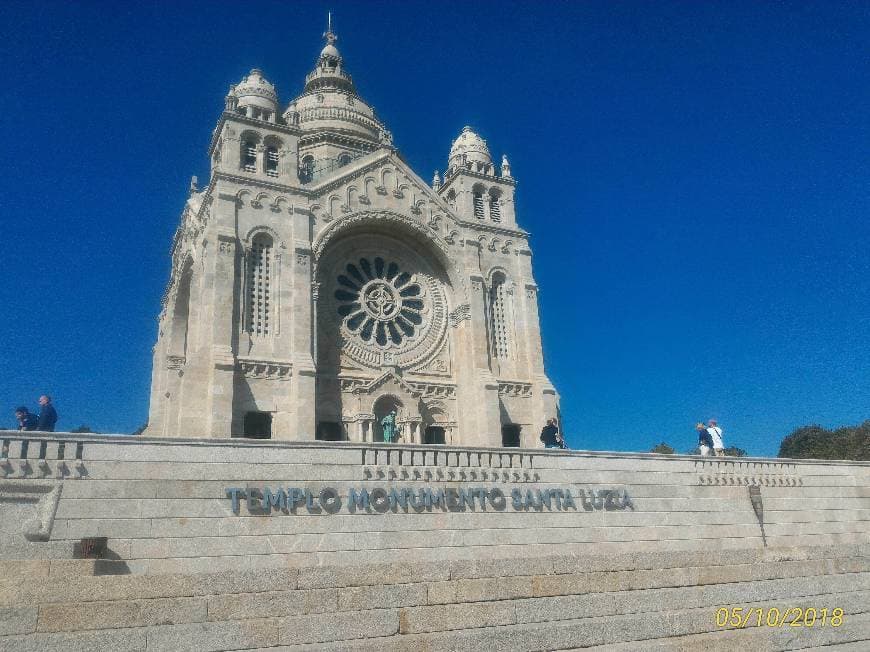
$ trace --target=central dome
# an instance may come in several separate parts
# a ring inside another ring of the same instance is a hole
[[[306,77],[303,92],[291,102],[284,115],[286,122],[300,126],[305,133],[330,132],[361,138],[370,143],[378,143],[386,131],[370,106],[358,96],[351,75],[344,69],[344,60],[335,44],[337,37],[330,27],[324,35],[327,41],[321,51],[314,68]]]

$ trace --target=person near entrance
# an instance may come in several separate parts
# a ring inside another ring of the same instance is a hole
[[[541,432],[540,439],[544,444],[545,448],[561,448],[561,438],[559,437],[558,430],[555,419],[550,418],[544,427]]]
[[[381,425],[383,429],[383,441],[386,443],[392,443],[393,439],[397,439],[396,410],[391,410],[391,412],[381,420]]]

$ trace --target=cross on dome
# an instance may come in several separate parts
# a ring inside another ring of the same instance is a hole
[[[326,40],[326,44],[321,52],[320,57],[322,59],[340,59],[340,54],[335,44],[338,39],[337,35],[333,31],[331,11],[328,14],[328,22],[327,31],[323,33],[322,37]]]
[[[328,12],[328,24],[327,31],[322,35],[327,41],[328,45],[333,45],[338,39],[337,35],[333,32],[332,25],[332,17],[331,12]]]

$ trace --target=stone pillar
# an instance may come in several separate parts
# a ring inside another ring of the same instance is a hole
[[[489,360],[486,305],[485,294],[486,289],[483,277],[476,275],[472,275],[470,281],[471,290],[470,307],[473,318],[470,323],[479,325],[471,331],[472,339],[474,368],[489,370]]]
[[[209,253],[207,280],[210,276],[211,330],[212,377],[208,388],[207,431],[207,436],[227,438],[231,436],[235,366],[235,358],[232,348],[234,317],[236,248],[236,234],[228,230],[219,230],[215,244]],[[195,436],[195,433],[185,433],[181,436]]]
[[[534,283],[526,282],[524,289],[526,328],[526,340],[528,355],[530,375],[534,381],[534,408],[532,433],[544,425],[547,419],[556,417],[558,412],[558,396],[555,389],[545,373],[542,345],[540,330],[537,297],[537,287]],[[538,446],[538,442],[533,438],[532,445]]]
[[[524,317],[525,321],[526,347],[528,352],[529,368],[532,376],[544,373],[544,364],[539,322],[539,317],[537,299],[537,285],[527,282],[524,288]]]
[[[498,383],[490,368],[488,337],[488,318],[486,310],[487,303],[485,295],[486,288],[482,277],[474,274],[471,278],[471,333],[475,374],[479,383],[475,389],[478,401],[472,414],[476,414],[477,428],[470,434],[466,428],[462,431],[467,434],[463,445],[471,445],[491,447],[501,446],[501,419],[498,394]]]
[[[290,264],[286,265],[291,278],[291,337],[290,342],[294,367],[293,388],[293,425],[288,438],[294,440],[315,440],[315,398],[316,394],[315,381],[315,361],[313,357],[313,345],[316,334],[313,328],[313,304],[311,254],[308,242],[297,239],[291,257]],[[307,236],[307,216],[294,214],[294,238],[303,233]]]
[[[256,172],[264,174],[266,169],[266,149],[264,143],[260,143],[256,145]]]

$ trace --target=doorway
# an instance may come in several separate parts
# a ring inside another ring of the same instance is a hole
[[[521,443],[520,436],[520,431],[521,427],[518,425],[512,424],[502,425],[502,443],[503,447],[520,447]]]
[[[445,428],[438,426],[428,426],[425,431],[423,444],[430,444],[441,445],[445,444]]]
[[[316,431],[316,439],[323,441],[342,441],[344,438],[342,424],[335,422],[319,422]]]
[[[267,439],[271,439],[272,414],[268,412],[260,412],[250,411],[245,414],[244,421],[244,438]]]

